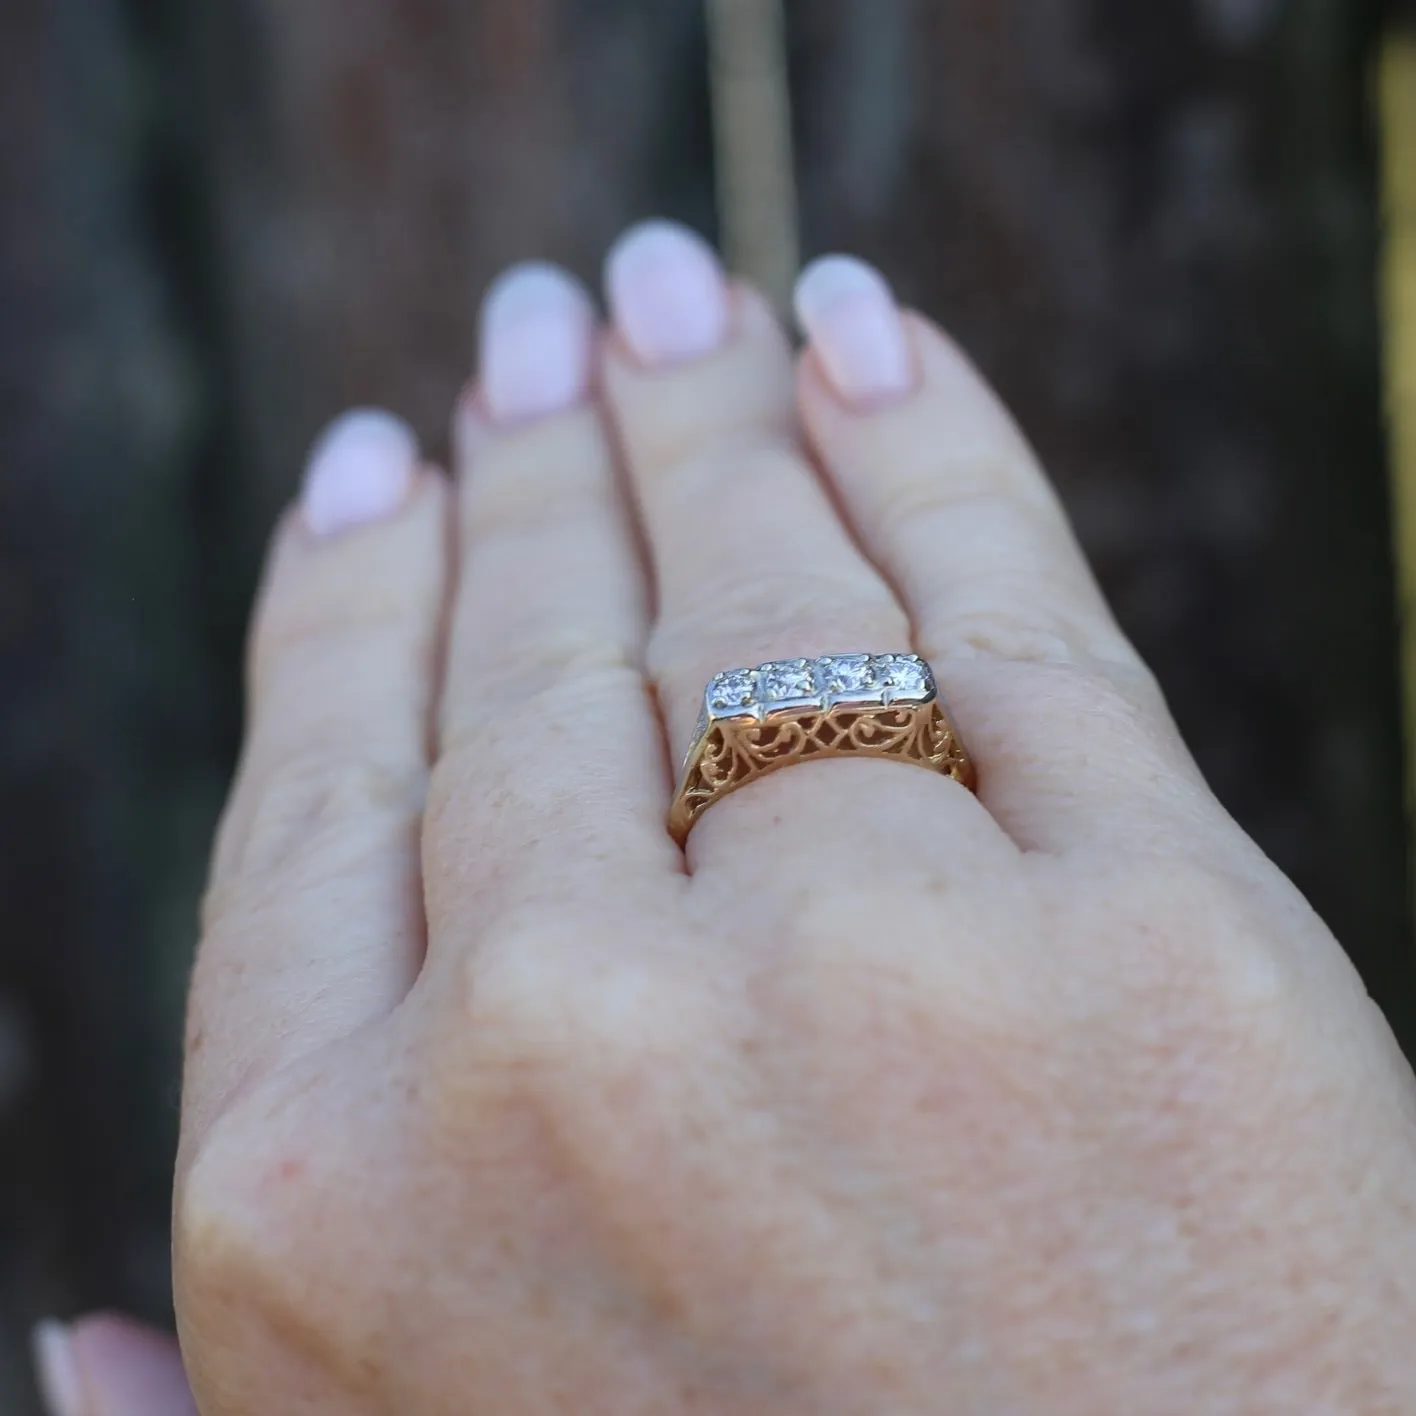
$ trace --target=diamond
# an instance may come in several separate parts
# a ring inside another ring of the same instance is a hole
[[[885,679],[895,698],[916,699],[927,699],[933,691],[932,676],[928,666],[923,660],[913,656],[901,656],[893,659],[884,665]]]
[[[859,694],[877,690],[880,686],[875,664],[868,655],[832,656],[819,662],[821,680],[827,691],[836,694]]]
[[[714,712],[729,712],[745,708],[753,702],[756,676],[751,670],[735,670],[718,675],[712,682],[708,691],[708,704]]]
[[[758,671],[761,696],[766,702],[779,702],[812,698],[818,694],[813,662],[803,659],[777,662],[765,665]]]

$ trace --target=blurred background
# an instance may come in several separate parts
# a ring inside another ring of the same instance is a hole
[[[0,1411],[30,1416],[24,1335],[35,1318],[107,1305],[168,1319],[167,1196],[177,1108],[180,1013],[209,838],[239,740],[241,638],[264,538],[322,421],[349,404],[377,402],[406,414],[439,449],[448,408],[471,363],[477,299],[498,267],[527,255],[557,259],[593,278],[606,245],[629,220],[664,212],[719,236],[735,189],[715,162],[707,20],[702,0],[5,0],[0,19]],[[1408,1047],[1416,1040],[1403,807],[1401,661],[1382,387],[1379,53],[1407,16],[1369,0],[786,0],[785,27],[803,254],[848,247],[884,265],[909,299],[946,321],[1009,398],[1055,474],[1122,618],[1158,670],[1196,753],[1222,798],[1335,927]],[[755,121],[748,87],[722,84],[739,155]],[[1416,158],[1416,136],[1387,124],[1385,150]]]

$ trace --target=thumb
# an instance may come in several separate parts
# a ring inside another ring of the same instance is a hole
[[[199,1416],[184,1373],[180,1350],[175,1339],[120,1316],[101,1314],[86,1317],[68,1325],[46,1320],[34,1330],[33,1344],[39,1387],[50,1416]]]

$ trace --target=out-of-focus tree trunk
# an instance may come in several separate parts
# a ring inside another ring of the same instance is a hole
[[[159,1317],[167,1303],[167,1179],[173,1132],[174,1017],[191,938],[192,896],[222,769],[206,742],[187,476],[195,389],[171,312],[162,257],[144,228],[142,86],[121,6],[17,0],[0,17],[0,631],[0,1215],[0,1410],[20,1416],[34,1408],[21,1339],[37,1314],[107,1297]]]
[[[795,0],[808,244],[862,250],[896,274],[908,296],[945,321],[1003,390],[1058,480],[1122,619],[1160,674],[1181,724],[1218,793],[1325,913],[1388,1008],[1408,1018],[1410,936],[1404,885],[1398,696],[1377,355],[1374,184],[1365,90],[1370,37],[1360,7],[1334,0],[815,0]]]
[[[241,4],[203,7],[195,23],[205,90],[224,320],[243,470],[261,530],[277,503],[288,495],[307,441],[323,420],[345,405],[375,401],[400,410],[438,450],[455,393],[471,369],[479,295],[500,266],[529,256],[556,259],[593,278],[607,243],[626,221],[666,206],[702,226],[712,218],[708,126],[702,69],[702,20],[696,0],[645,5],[626,1],[517,0],[515,5],[434,0],[392,6],[377,0],[310,0],[298,6],[248,0]]]

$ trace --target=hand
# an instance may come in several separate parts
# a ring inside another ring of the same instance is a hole
[[[899,315],[878,276],[839,260],[812,269],[799,298],[812,345],[798,366],[760,296],[726,283],[704,247],[658,226],[623,242],[608,268],[614,330],[599,337],[584,293],[545,268],[517,271],[489,297],[480,386],[458,411],[458,491],[419,463],[407,430],[382,414],[342,420],[314,454],[301,506],[279,531],[253,635],[250,739],[218,845],[192,1002],[176,1210],[177,1307],[191,1382],[206,1416],[352,1416],[946,1413],[957,1416],[1411,1411],[1416,1408],[1416,1126],[1410,1072],[1340,949],[1295,891],[1225,815],[1195,771],[1150,676],[1111,618],[1030,450],[960,353],[925,319]],[[896,763],[833,760],[782,771],[714,805],[680,854],[664,830],[672,777],[712,673],[773,658],[913,647],[930,659],[981,775],[980,794]]]

